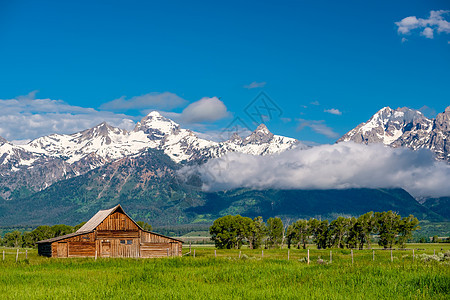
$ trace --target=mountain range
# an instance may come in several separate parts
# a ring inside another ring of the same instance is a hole
[[[332,217],[338,215],[356,215],[371,210],[396,210],[406,214],[413,213],[420,218],[438,221],[450,218],[441,214],[434,208],[445,200],[433,199],[434,204],[423,205],[402,189],[363,189],[308,191],[284,191],[274,190],[258,191],[243,189],[213,193],[206,193],[201,190],[201,179],[194,175],[185,182],[176,177],[176,172],[185,165],[202,163],[230,152],[237,152],[255,155],[271,155],[298,147],[309,148],[298,140],[272,134],[263,123],[247,137],[241,137],[235,134],[223,142],[218,142],[202,139],[193,131],[181,128],[178,124],[156,112],[151,112],[135,125],[134,130],[128,131],[102,123],[90,129],[69,135],[55,134],[38,138],[24,145],[15,145],[0,137],[0,225],[25,224],[30,225],[63,223],[74,224],[87,219],[98,210],[113,206],[120,202],[134,218],[160,225],[208,222],[224,214],[262,215],[266,217],[277,215],[295,218],[304,217]],[[393,109],[386,107],[379,111],[368,121],[360,124],[336,142],[381,143],[393,147],[407,147],[412,149],[427,148],[436,153],[436,159],[450,161],[448,140],[450,129],[450,107],[433,119],[426,118],[418,111],[406,108]]]
[[[406,147],[415,150],[422,148],[429,149],[435,153],[437,159],[450,162],[450,122],[450,106],[443,112],[438,114],[435,119],[430,119],[426,117],[419,111],[411,109],[405,107],[394,110],[388,107],[383,108],[375,114],[366,122],[360,124],[340,138],[337,142],[345,142],[350,141],[367,144],[380,143],[393,147]]]
[[[59,181],[82,175],[89,171],[122,158],[136,156],[149,149],[161,150],[176,163],[182,163],[196,161],[202,161],[212,158],[219,157],[229,152],[238,152],[256,155],[265,155],[277,153],[296,147],[307,147],[295,139],[272,134],[263,123],[254,132],[244,138],[234,134],[227,140],[223,142],[216,142],[199,138],[193,131],[181,128],[178,124],[153,111],[136,124],[135,128],[131,132],[102,123],[90,129],[69,135],[57,134],[41,137],[31,141],[25,145],[15,145],[1,138],[0,143],[0,197],[10,199],[20,191],[36,192],[44,189]]]

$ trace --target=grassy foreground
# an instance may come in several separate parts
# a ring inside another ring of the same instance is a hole
[[[257,299],[304,299],[308,298],[331,299],[448,299],[450,294],[450,266],[448,262],[424,261],[417,257],[412,261],[412,251],[393,251],[393,262],[391,262],[390,251],[377,250],[374,262],[371,250],[354,251],[354,263],[352,264],[350,250],[333,250],[332,264],[328,262],[330,250],[310,250],[310,264],[305,263],[307,251],[291,249],[287,261],[287,249],[275,250],[264,250],[264,259],[260,250],[243,249],[239,259],[239,250],[217,250],[217,258],[214,257],[214,248],[195,248],[197,257],[187,256],[180,258],[144,259],[52,259],[37,256],[36,250],[29,250],[27,260],[22,252],[16,264],[13,249],[8,249],[5,261],[0,261],[0,294],[2,299],[97,299],[106,298],[207,299],[242,298]],[[416,250],[415,254],[425,253],[433,254],[433,248],[429,246],[422,250]],[[435,247],[436,253],[448,251],[450,247],[446,245],[442,251],[440,245]],[[320,256],[324,263],[317,262]]]

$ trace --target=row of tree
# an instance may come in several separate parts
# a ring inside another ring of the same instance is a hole
[[[44,225],[39,226],[32,231],[23,233],[17,230],[10,232],[6,233],[2,239],[0,236],[0,245],[8,247],[24,247],[29,248],[36,247],[36,243],[39,241],[72,233],[76,231],[87,222],[83,222],[75,226],[71,226],[62,224],[52,226]],[[136,223],[146,230],[151,230],[152,226],[144,222],[140,221]]]
[[[306,249],[308,243],[315,243],[318,249],[333,248],[356,248],[363,249],[365,245],[370,249],[372,240],[376,237],[379,245],[385,248],[392,248],[395,243],[400,247],[405,247],[406,242],[411,238],[414,230],[420,229],[418,219],[412,215],[403,218],[395,212],[390,211],[386,212],[370,212],[355,218],[339,217],[331,222],[327,220],[318,220],[314,218],[307,220],[302,219],[290,224],[284,224],[280,218],[269,218],[266,224],[261,216],[253,219],[246,217],[229,215],[216,219],[210,229],[211,239],[215,242],[216,248],[239,248],[244,244],[248,244],[250,248],[255,249],[260,247],[271,248],[278,248],[286,244],[289,248],[293,246]]]
[[[2,239],[0,237],[0,244],[4,246],[11,247],[35,247],[37,241],[43,240],[67,234],[72,233],[79,229],[85,222],[75,226],[71,226],[62,224],[52,226],[44,225],[39,226],[31,232],[22,232],[17,230],[10,232],[6,233]]]

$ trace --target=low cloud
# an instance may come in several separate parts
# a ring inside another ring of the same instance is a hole
[[[313,120],[297,119],[298,122],[299,120],[299,124],[296,130],[300,131],[308,127],[312,129],[315,132],[328,137],[331,138],[335,138],[339,137],[339,134],[335,132],[332,128],[326,125],[324,120]]]
[[[331,109],[325,109],[324,112],[329,113],[335,115],[342,115],[342,113],[339,109],[335,109],[333,108]]]
[[[380,145],[362,145],[349,142],[330,145],[322,145],[305,150],[295,149],[287,151],[277,155],[255,156],[236,153],[230,153],[221,158],[213,159],[200,166],[182,168],[179,174],[183,176],[194,173],[199,174],[204,182],[203,189],[209,191],[229,190],[236,188],[269,189],[336,189],[359,188],[403,188],[416,197],[428,196],[433,197],[450,196],[450,188],[448,182],[450,175],[450,166],[443,162],[436,161],[432,153],[425,149],[414,151],[404,148],[391,148]]]
[[[100,111],[94,109],[71,105],[61,100],[43,99],[35,99],[36,90],[25,96],[19,96],[13,99],[0,99],[0,124],[2,124],[0,131],[0,135],[8,140],[17,140],[19,144],[21,140],[34,139],[38,137],[54,133],[59,133],[64,134],[77,132],[94,126],[104,121],[114,126],[126,129],[132,129],[135,124],[131,117],[124,114],[117,114],[112,112]]]
[[[186,100],[180,97],[173,93],[168,92],[158,93],[155,92],[133,97],[127,100],[125,96],[105,103],[100,106],[101,109],[112,110],[118,110],[122,111],[131,110],[154,109],[171,109],[184,106],[188,103]]]
[[[406,35],[410,34],[416,30],[420,30],[420,34],[425,37],[430,39],[434,39],[434,33],[437,32],[438,34],[443,33],[450,33],[450,23],[444,18],[450,11],[446,10],[440,10],[436,11],[430,11],[430,15],[428,19],[418,18],[415,16],[410,16],[405,18],[398,22],[395,22],[398,28],[397,30],[399,34]],[[403,38],[401,42],[405,41]]]
[[[265,86],[266,84],[266,82],[257,82],[255,81],[247,85],[244,85],[244,88],[248,89],[261,88]]]
[[[310,104],[317,106],[321,105],[320,104],[319,101],[316,100],[316,101],[311,102]]]

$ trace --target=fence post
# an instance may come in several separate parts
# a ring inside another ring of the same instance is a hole
[[[189,242],[189,253],[191,253],[191,242]]]
[[[26,260],[28,257],[28,252],[27,251],[28,251],[27,249],[25,254],[26,254]]]
[[[310,264],[310,252],[308,248],[307,253],[307,263]]]
[[[239,252],[239,258],[241,258],[241,249]]]
[[[332,263],[332,250],[330,250],[330,263]]]
[[[5,259],[5,250],[3,250],[3,262]]]
[[[375,261],[375,250],[373,250],[373,261]]]
[[[288,254],[287,259],[289,262],[290,254],[290,250],[288,248]]]
[[[216,248],[214,251],[215,259],[217,257]]]
[[[195,259],[195,248],[194,250],[193,256]]]
[[[95,262],[97,259],[97,248],[95,251]]]
[[[19,250],[17,247],[16,258],[16,263],[18,260]]]
[[[391,262],[393,262],[393,253],[391,248],[390,252],[391,256]]]
[[[262,249],[262,258],[264,258],[264,253]]]
[[[351,253],[352,265],[354,262],[353,253],[353,249],[351,249]]]
[[[413,255],[412,256],[414,262],[415,257],[414,253],[414,249],[411,251],[413,251]]]

